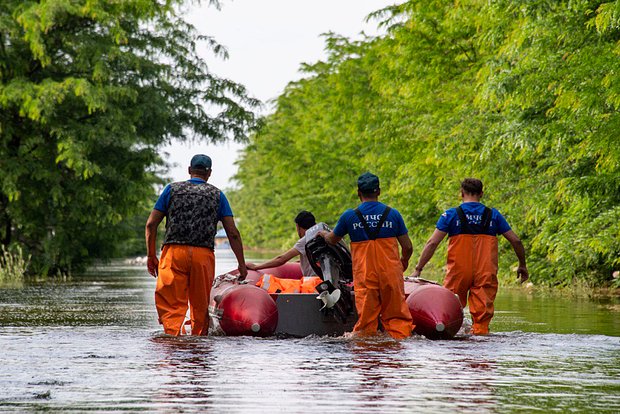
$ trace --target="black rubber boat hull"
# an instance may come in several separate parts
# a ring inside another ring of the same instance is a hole
[[[351,332],[357,319],[357,314],[354,312],[348,317],[346,322],[342,323],[335,318],[333,311],[320,310],[323,305],[321,301],[316,299],[317,294],[272,294],[271,296],[277,305],[278,313],[278,322],[275,330],[275,334],[281,336],[304,337],[311,335],[326,336],[340,336],[347,332]]]

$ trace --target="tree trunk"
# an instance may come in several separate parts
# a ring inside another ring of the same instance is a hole
[[[8,197],[4,194],[0,194],[0,229],[2,229],[2,233],[0,233],[1,238],[0,243],[5,246],[9,245],[11,241],[12,233],[11,231],[12,225],[11,219],[8,212]]]

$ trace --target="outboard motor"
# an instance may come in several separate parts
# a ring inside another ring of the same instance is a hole
[[[332,231],[325,223],[319,223],[306,231],[307,242],[305,247],[307,256],[311,266],[317,275],[324,280],[315,288],[320,295],[316,298],[324,301],[324,306],[320,309],[326,313],[333,311],[334,315],[340,322],[345,323],[353,308],[353,301],[351,293],[351,288],[347,285],[353,280],[351,255],[345,244],[341,242],[335,245],[328,244],[322,237],[318,236],[320,230]]]

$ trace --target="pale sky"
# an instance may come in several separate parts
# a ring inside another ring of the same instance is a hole
[[[208,1],[187,11],[187,20],[195,26],[201,34],[212,36],[227,48],[230,56],[225,62],[205,50],[200,51],[211,69],[215,74],[245,85],[250,95],[266,103],[266,110],[271,109],[266,102],[277,97],[289,82],[301,78],[298,70],[302,62],[312,63],[326,58],[322,33],[331,31],[347,37],[360,39],[362,31],[369,35],[381,34],[375,21],[365,22],[365,18],[369,13],[398,2],[393,0],[223,0],[221,11],[207,5]],[[192,155],[196,153],[205,153],[213,158],[213,172],[209,182],[222,189],[232,186],[231,178],[236,172],[235,161],[242,146],[235,143],[212,145],[180,144],[176,143],[164,150],[169,154],[168,161],[177,164],[168,174],[175,181],[187,179],[187,166]]]

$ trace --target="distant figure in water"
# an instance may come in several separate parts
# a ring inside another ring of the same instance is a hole
[[[414,328],[411,313],[405,301],[403,272],[408,266],[409,259],[412,253],[412,245],[403,218],[398,211],[378,201],[380,193],[379,178],[375,175],[368,172],[358,177],[358,196],[361,202],[357,208],[347,210],[341,216],[332,232],[322,231],[318,233],[330,244],[336,244],[348,233],[350,238],[353,267],[353,279],[355,295],[355,304],[359,318],[352,332],[358,335],[376,334],[380,320],[385,332],[394,338],[401,339],[409,336]],[[399,251],[399,244],[402,250],[402,257]]]
[[[160,323],[163,325],[165,333],[172,335],[180,335],[189,303],[191,319],[191,331],[193,335],[208,335],[208,307],[215,270],[214,241],[218,221],[222,222],[232,249],[237,259],[240,279],[244,279],[247,274],[241,237],[233,219],[233,213],[223,192],[207,182],[211,174],[212,158],[202,154],[196,154],[191,160],[188,172],[191,178],[186,181],[172,183],[165,187],[147,221],[145,232],[147,248],[147,268],[150,274],[157,278],[155,301]],[[156,250],[157,227],[166,216],[166,230],[160,262],[157,257]]]
[[[421,254],[412,277],[419,277],[424,267],[431,258],[440,242],[448,235],[449,239],[447,263],[447,272],[444,282],[445,287],[457,294],[463,307],[469,302],[469,309],[473,320],[472,333],[476,335],[485,335],[489,333],[489,325],[494,313],[494,302],[498,288],[497,274],[498,270],[498,234],[503,235],[511,244],[519,261],[517,273],[522,283],[529,277],[523,244],[502,215],[495,208],[491,209],[479,202],[483,195],[483,184],[479,179],[467,178],[461,182],[460,193],[463,203],[458,207],[449,209],[442,214],[437,223],[435,231],[427,242]]]
[[[281,266],[296,256],[300,256],[300,262],[302,273],[304,277],[310,277],[317,276],[312,268],[306,255],[305,248],[307,241],[305,237],[307,230],[317,224],[314,216],[311,212],[303,210],[295,218],[296,231],[300,238],[291,249],[280,255],[268,261],[258,265],[250,263],[247,264],[247,268],[251,270],[258,270]]]

